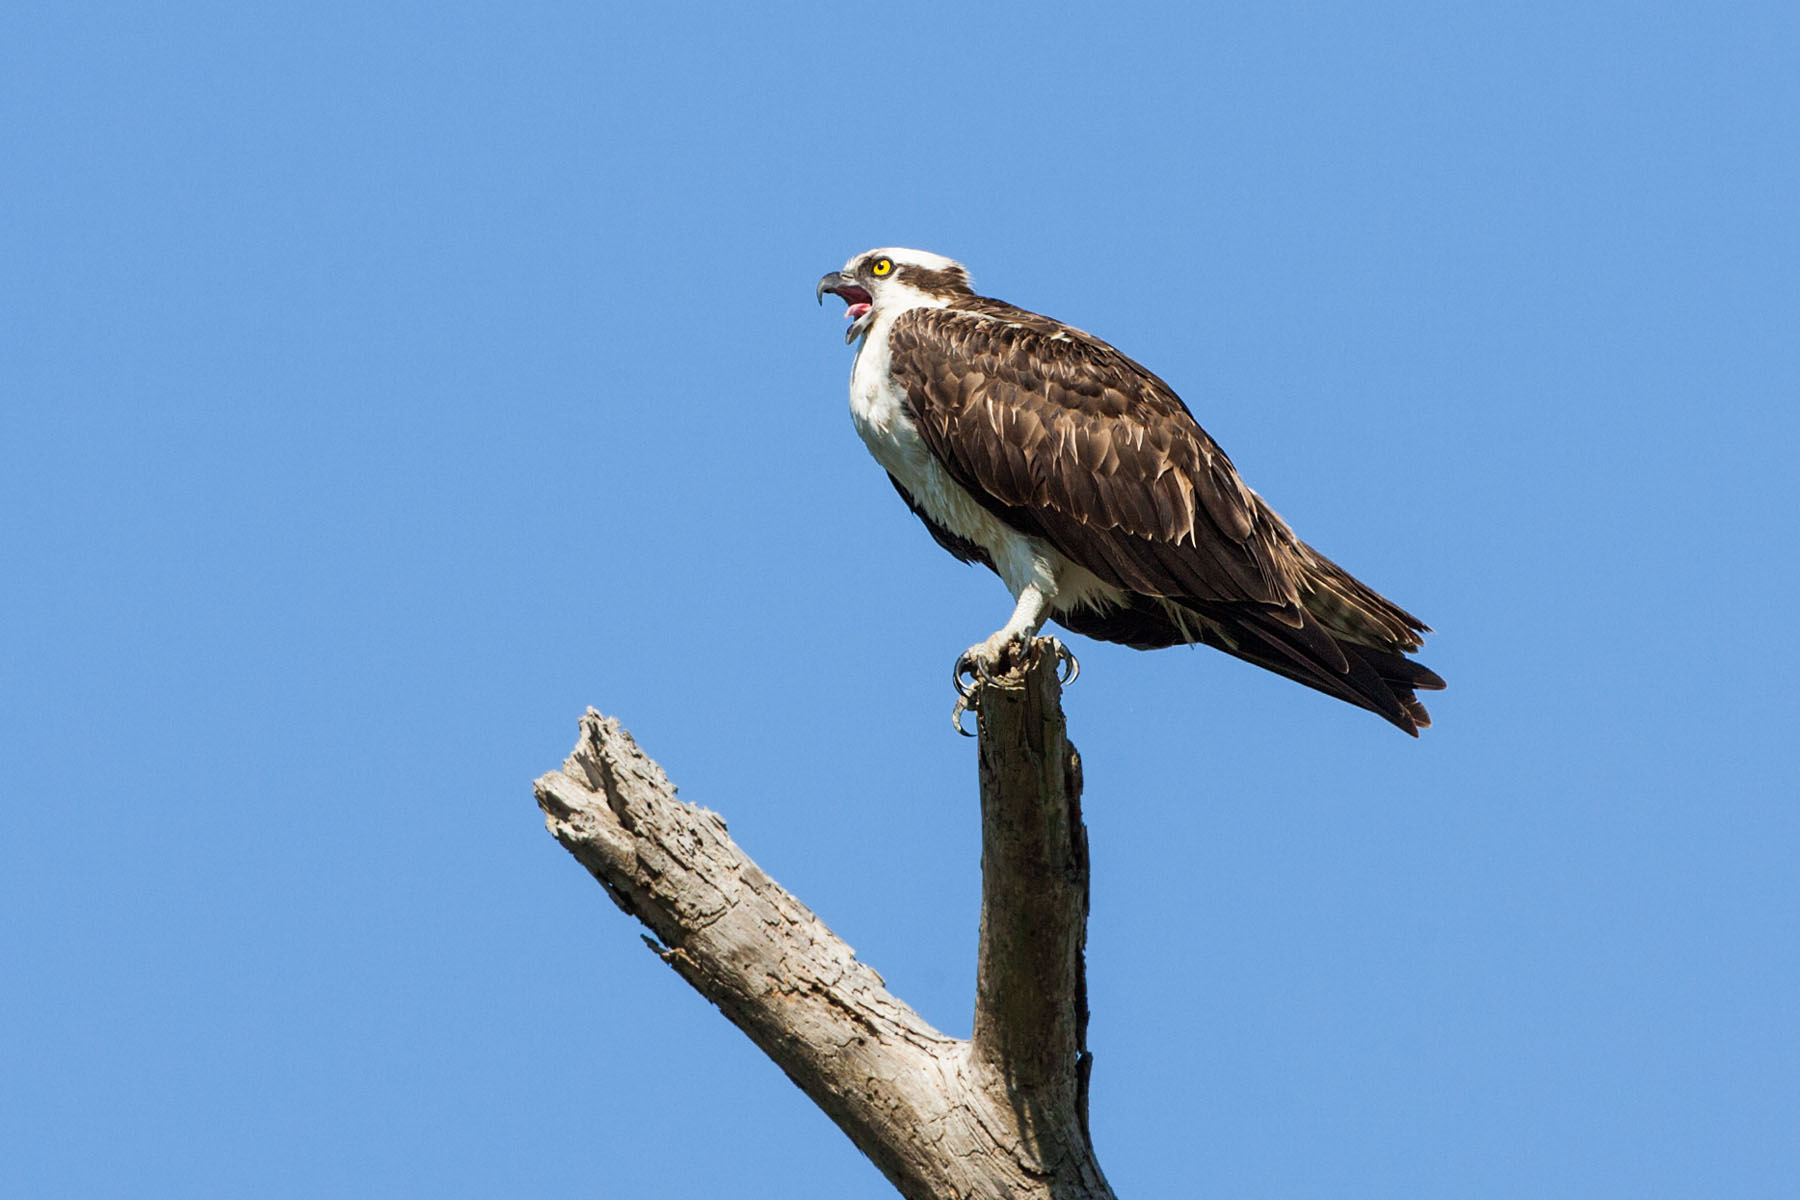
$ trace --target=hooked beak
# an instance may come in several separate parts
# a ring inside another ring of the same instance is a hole
[[[851,321],[845,339],[846,345],[866,330],[871,320],[872,308],[872,298],[869,292],[841,270],[825,274],[818,282],[815,293],[816,300],[821,303],[824,294],[831,293],[840,296],[847,304],[846,315]]]

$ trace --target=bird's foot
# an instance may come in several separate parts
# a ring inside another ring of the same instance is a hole
[[[999,677],[1019,669],[1029,661],[1029,639],[1022,637],[1009,637],[1002,631],[963,652],[958,658],[953,668],[953,682],[959,694],[967,700],[981,687],[998,682]]]
[[[1053,654],[1057,662],[1059,681],[1064,686],[1072,684],[1080,673],[1079,661],[1060,640],[1053,637],[1034,639],[1026,635],[1006,636],[1003,631],[964,651],[953,666],[953,683],[959,696],[952,711],[952,724],[963,736],[975,736],[962,726],[964,712],[977,711],[979,691],[986,686],[1000,682],[1002,676],[1018,673],[1037,662],[1040,654],[1046,652]]]

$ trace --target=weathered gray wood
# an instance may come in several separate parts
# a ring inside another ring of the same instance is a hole
[[[982,688],[978,697],[984,848],[983,916],[974,1038],[967,1042],[941,1034],[896,996],[810,910],[766,875],[730,838],[719,815],[679,801],[664,773],[614,720],[588,710],[575,749],[561,769],[538,778],[534,787],[549,829],[621,907],[652,931],[651,947],[766,1052],[843,1130],[908,1200],[1011,1200],[1017,1196],[1086,1200],[1112,1197],[1088,1144],[1086,1113],[1085,987],[1081,958],[1087,906],[1087,855],[1079,808],[1079,764],[1064,732],[1054,655],[1040,654],[1036,665]]]
[[[977,712],[983,837],[983,893],[973,1040],[974,1053],[998,1078],[1039,1171],[1056,1182],[1047,1194],[1061,1196],[1110,1195],[1093,1157],[1088,1134],[1087,1078],[1091,1060],[1086,1048],[1087,1011],[1084,954],[1089,892],[1088,852],[1080,808],[1080,759],[1067,739],[1054,654],[1039,653],[1034,667],[981,690]]]

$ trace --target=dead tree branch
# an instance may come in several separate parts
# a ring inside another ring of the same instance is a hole
[[[974,1033],[968,1042],[946,1036],[927,1024],[806,907],[766,875],[729,837],[719,815],[675,799],[674,787],[617,722],[589,709],[572,756],[534,785],[551,833],[587,868],[618,906],[650,929],[652,949],[742,1030],[814,1100],[909,1200],[1011,1200],[1022,1197],[1088,1200],[1112,1197],[1092,1152],[1087,1129],[1086,995],[1083,963],[1088,887],[1086,840],[1079,809],[1080,763],[1066,736],[1054,655],[1042,652],[1033,665],[983,687],[978,696],[983,892]]]

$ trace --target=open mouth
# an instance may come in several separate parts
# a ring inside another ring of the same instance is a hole
[[[827,292],[840,296],[846,303],[845,316],[851,323],[846,333],[845,342],[849,343],[866,330],[872,310],[872,297],[866,289],[850,281],[836,272],[821,279],[817,293],[819,299]]]

